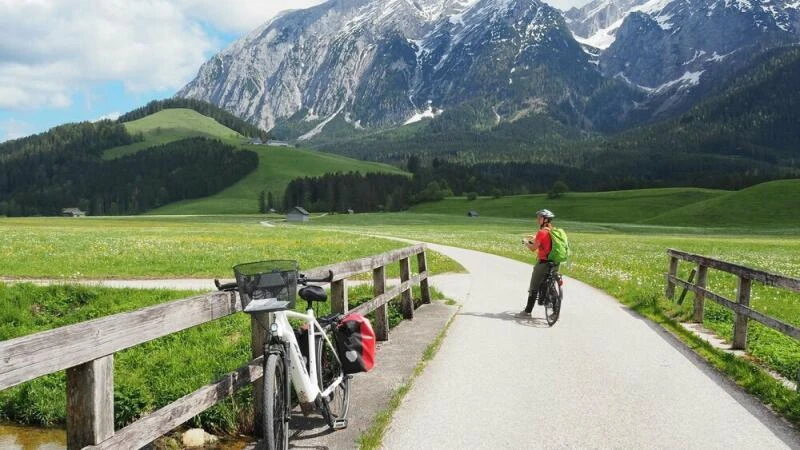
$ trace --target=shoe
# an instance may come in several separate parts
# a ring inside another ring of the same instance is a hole
[[[516,317],[531,317],[531,313],[524,310],[521,311],[515,314]]]

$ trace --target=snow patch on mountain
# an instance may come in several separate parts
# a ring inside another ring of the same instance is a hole
[[[310,131],[297,138],[301,141],[310,139],[315,136],[321,133],[325,126],[338,115],[342,111],[343,107],[341,107],[338,111],[327,118],[322,122],[316,126]]]
[[[429,103],[424,111],[415,114],[410,118],[402,124],[405,125],[415,123],[427,118],[434,118],[445,111],[441,109],[434,110],[431,104]]]
[[[679,90],[685,89],[699,84],[701,76],[706,71],[702,70],[695,72],[685,72],[684,75],[677,79],[665,83],[653,89],[653,91],[657,93],[665,91],[677,86]]]
[[[613,44],[616,38],[616,33],[626,18],[633,12],[641,12],[650,15],[659,25],[663,30],[670,30],[673,26],[671,22],[672,14],[664,13],[664,9],[675,0],[651,0],[643,4],[633,6],[628,10],[618,19],[606,27],[598,29],[595,33],[590,36],[586,37],[581,36],[573,32],[573,37],[580,43],[603,50],[605,50]],[[589,12],[589,16],[596,14],[600,10],[608,7],[612,0],[607,0],[602,3],[594,10]]]

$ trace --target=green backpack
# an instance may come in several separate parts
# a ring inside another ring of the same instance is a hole
[[[550,253],[548,255],[548,260],[560,264],[564,262],[568,259],[570,253],[568,240],[565,231],[560,228],[555,227],[550,230],[551,243],[552,245]]]

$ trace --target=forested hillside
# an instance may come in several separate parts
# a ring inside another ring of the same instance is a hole
[[[42,152],[75,153],[80,153],[93,156],[99,156],[103,150],[116,146],[134,143],[138,138],[128,133],[124,125],[107,120],[96,122],[87,122],[68,124],[55,127],[45,132],[18,139],[0,143],[0,162],[7,160],[12,157],[24,156]]]
[[[344,140],[340,129],[335,139],[326,139],[324,131],[317,143],[322,149],[355,157],[399,163],[412,155],[430,163],[434,158],[469,167],[462,173],[477,172],[487,177],[501,173],[494,185],[502,190],[506,174],[517,173],[518,191],[542,192],[542,185],[550,185],[555,175],[577,190],[643,188],[648,187],[691,186],[736,189],[775,179],[800,176],[797,150],[800,146],[800,76],[800,46],[777,49],[754,58],[750,64],[727,83],[716,88],[708,99],[677,118],[610,136],[586,135],[540,113],[543,106],[532,103],[528,112],[506,122],[495,125],[495,117],[480,101],[464,104],[425,122],[377,133],[359,132]],[[516,166],[498,164],[505,162],[527,163]],[[537,166],[550,165],[548,170],[535,169]],[[586,108],[602,108],[597,103]]]
[[[619,184],[629,187],[676,185],[682,184],[711,187],[740,188],[768,180],[800,175],[798,153],[800,146],[800,93],[800,47],[791,47],[777,50],[761,56],[755,65],[740,74],[718,94],[675,119],[626,132],[609,139],[601,145],[601,151],[587,161],[587,165],[605,173],[616,174]]]
[[[209,196],[232,184],[257,167],[258,159],[253,152],[241,151],[213,140],[195,138],[175,142],[110,161],[104,161],[94,155],[61,149],[48,152],[40,152],[0,162],[0,215],[17,216],[46,215],[59,215],[64,207],[78,207],[92,215],[137,214],[174,201]]]

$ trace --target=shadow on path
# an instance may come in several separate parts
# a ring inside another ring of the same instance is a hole
[[[550,328],[544,317],[520,317],[516,316],[516,312],[510,312],[497,313],[469,312],[460,312],[456,314],[459,316],[469,316],[507,321],[515,323],[522,326],[537,328]]]

